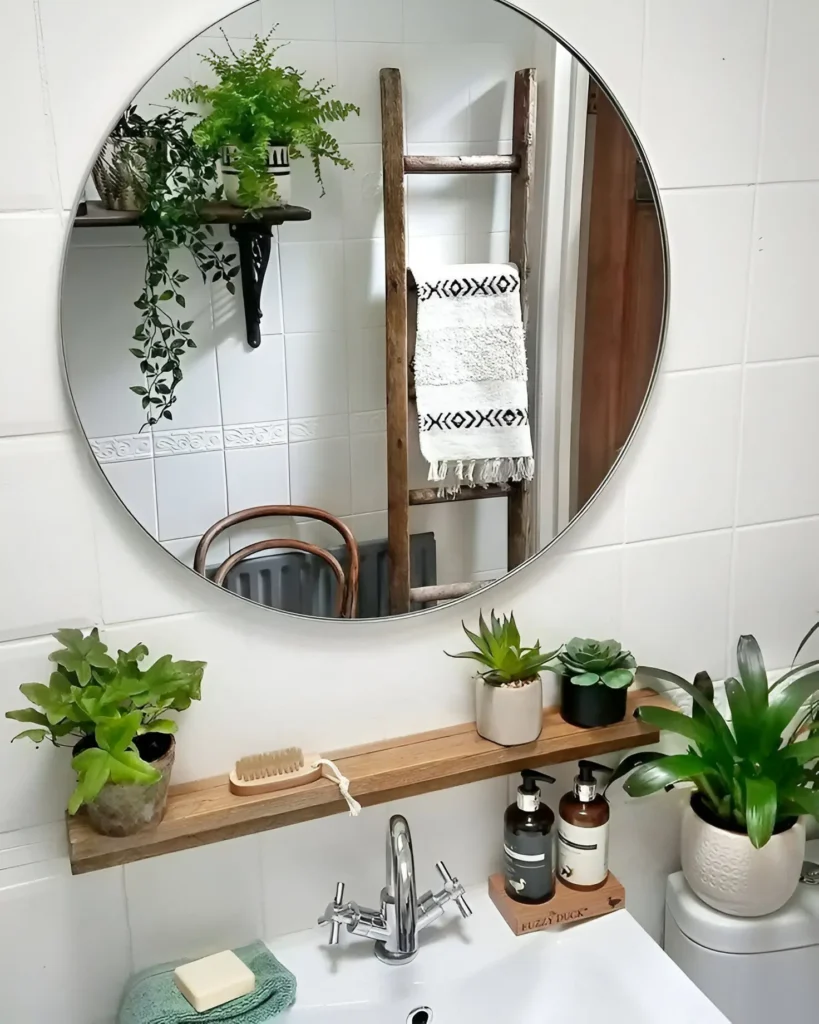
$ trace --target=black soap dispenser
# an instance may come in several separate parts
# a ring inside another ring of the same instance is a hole
[[[545,903],[554,896],[555,882],[554,857],[554,813],[542,802],[537,780],[554,784],[555,779],[540,772],[528,769],[521,772],[522,783],[518,788],[516,801],[507,808],[504,818],[504,864],[505,892],[514,901],[529,904]]]

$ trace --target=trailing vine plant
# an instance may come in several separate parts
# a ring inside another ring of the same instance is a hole
[[[305,83],[303,73],[288,65],[277,65],[276,54],[286,45],[271,42],[275,27],[264,38],[256,37],[250,50],[235,52],[223,31],[229,55],[220,55],[212,50],[200,56],[216,75],[217,83],[213,85],[190,83],[189,87],[175,90],[170,95],[171,99],[188,104],[196,103],[210,109],[207,115],[193,130],[193,139],[207,151],[215,155],[223,147],[235,147],[232,163],[238,173],[238,193],[241,204],[252,210],[263,207],[278,198],[275,178],[267,173],[268,148],[270,144],[287,145],[293,160],[309,155],[315,176],[325,195],[320,162],[326,160],[345,169],[352,169],[352,162],[342,155],[337,141],[324,126],[329,123],[344,121],[353,114],[361,115],[356,105],[329,98],[333,88],[320,80],[311,86]]]
[[[132,338],[137,344],[129,349],[138,361],[145,383],[129,389],[140,397],[147,418],[142,430],[164,420],[172,421],[177,388],[183,378],[182,362],[185,351],[197,347],[191,332],[194,320],[182,318],[186,303],[183,287],[189,276],[171,265],[172,254],[176,248],[187,248],[204,281],[224,281],[228,291],[235,295],[236,254],[223,252],[224,242],[214,240],[213,226],[202,221],[202,205],[216,196],[217,169],[212,157],[195,142],[185,124],[192,114],[171,108],[145,120],[132,105],[126,110],[111,135],[117,142],[117,163],[126,168],[140,206],[140,223],[147,249],[143,288],[135,304],[141,318]]]

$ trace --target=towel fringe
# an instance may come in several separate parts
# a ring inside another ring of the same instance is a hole
[[[531,481],[534,477],[534,457],[529,457],[476,460],[438,461],[430,464],[429,479],[440,484],[438,491],[440,496],[453,497],[458,494],[464,484],[471,487],[487,487],[508,482]]]

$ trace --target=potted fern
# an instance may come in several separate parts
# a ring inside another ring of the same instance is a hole
[[[33,706],[6,712],[6,718],[31,726],[12,739],[29,739],[38,746],[47,739],[55,746],[73,748],[72,764],[78,781],[67,808],[72,816],[84,806],[92,826],[101,834],[124,837],[159,823],[163,815],[175,752],[176,723],[167,713],[186,710],[194,700],[199,700],[204,662],[174,661],[166,654],[145,670],[139,666],[149,653],[143,643],[112,658],[95,628],[87,637],[78,629],[63,629],[54,635],[62,647],[48,656],[55,666],[48,683],[25,683],[19,689]]]
[[[682,867],[688,884],[701,900],[725,914],[743,917],[763,916],[779,909],[789,900],[798,885],[805,852],[805,828],[800,815],[819,817],[819,730],[809,703],[819,690],[819,662],[814,661],[791,670],[770,685],[760,649],[753,636],[742,636],[737,647],[738,678],[726,679],[725,688],[731,715],[730,725],[714,705],[714,687],[707,673],[699,673],[693,684],[672,673],[650,667],[640,671],[677,685],[692,697],[692,716],[659,707],[640,708],[639,715],[645,722],[683,737],[688,743],[687,753],[667,755],[652,751],[625,758],[612,779],[628,775],[625,790],[632,797],[643,797],[683,783],[692,786],[691,800],[685,811],[682,830]]]
[[[555,669],[561,676],[561,715],[568,723],[585,728],[606,726],[623,720],[626,712],[627,692],[635,677],[636,661],[630,652],[623,650],[621,644],[614,640],[599,641],[574,637],[558,653]]]
[[[205,152],[221,155],[224,190],[229,202],[252,210],[287,203],[290,199],[290,161],[309,155],[317,181],[322,184],[321,161],[326,160],[345,169],[352,168],[351,162],[342,156],[337,141],[327,130],[325,124],[342,121],[361,111],[354,105],[329,98],[333,88],[320,80],[311,86],[305,83],[303,74],[290,65],[277,65],[275,58],[282,45],[270,42],[274,30],[262,39],[257,36],[250,50],[235,52],[225,37],[230,54],[221,56],[212,51],[201,56],[218,79],[215,85],[192,84],[171,93],[171,99],[205,106],[209,111],[193,132],[193,138]]]
[[[532,647],[523,647],[513,614],[499,621],[493,610],[488,626],[481,612],[479,618],[479,633],[473,633],[462,623],[464,631],[476,649],[448,656],[476,661],[484,667],[476,681],[476,729],[481,736],[500,745],[512,746],[534,742],[540,735],[543,725],[543,698],[540,674],[551,662],[556,652],[542,653],[539,641]]]

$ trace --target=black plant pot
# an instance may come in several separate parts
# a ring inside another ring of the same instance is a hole
[[[602,684],[591,686],[577,686],[571,683],[571,677],[563,676],[561,680],[561,705],[560,712],[563,719],[573,725],[584,728],[592,728],[610,725],[622,721],[625,717],[627,702],[627,688],[613,689]]]

